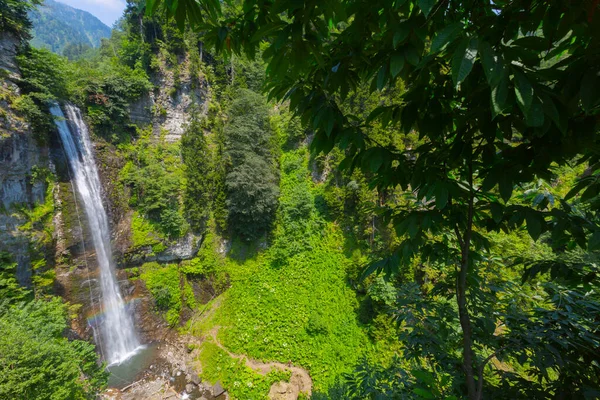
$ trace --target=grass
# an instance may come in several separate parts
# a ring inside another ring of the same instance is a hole
[[[314,187],[307,168],[308,157],[305,150],[301,149],[282,155],[281,199],[272,246],[258,254],[246,245],[235,243],[229,256],[221,264],[230,277],[231,286],[223,296],[220,307],[208,313],[209,317],[188,328],[191,332],[206,331],[220,325],[219,341],[234,353],[247,355],[252,358],[263,361],[291,362],[309,370],[316,390],[324,390],[344,373],[351,372],[361,356],[371,347],[365,330],[357,320],[358,301],[354,292],[347,283],[346,270],[351,261],[343,252],[344,238],[340,228],[335,224],[321,219],[314,205]],[[226,378],[226,373],[213,372],[209,379],[219,379],[228,390],[233,390]],[[202,365],[207,366],[212,360],[205,356]],[[297,196],[299,187],[309,196]]]
[[[201,345],[199,358],[203,366],[202,375],[204,379],[214,384],[219,381],[223,387],[227,388],[231,396],[236,399],[252,400],[267,399],[271,385],[280,381],[289,381],[290,377],[290,373],[281,371],[274,369],[266,375],[261,375],[245,365],[245,361],[231,357],[226,352],[210,341],[206,341]]]

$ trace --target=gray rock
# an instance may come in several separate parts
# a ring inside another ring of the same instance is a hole
[[[191,393],[192,392],[194,388],[193,385],[188,383],[185,388],[185,389],[187,393]]]
[[[221,381],[217,381],[213,386],[212,388],[213,396],[217,397],[224,393],[225,391],[220,382]]]
[[[186,382],[190,383],[191,381],[191,375],[188,373],[185,378],[186,378]]]
[[[196,385],[200,385],[201,381],[200,377],[196,374],[194,372],[191,376],[191,382],[195,384]]]

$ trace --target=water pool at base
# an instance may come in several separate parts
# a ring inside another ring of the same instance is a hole
[[[121,363],[109,365],[107,368],[110,374],[107,386],[119,389],[123,388],[138,380],[140,376],[144,371],[148,370],[151,364],[156,360],[158,353],[158,343],[152,343],[142,347],[130,357]]]

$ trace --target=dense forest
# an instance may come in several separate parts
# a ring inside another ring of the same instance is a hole
[[[0,398],[55,399],[94,398],[112,386],[99,344],[84,326],[92,320],[86,286],[75,278],[85,270],[69,234],[79,216],[69,194],[72,183],[53,146],[58,140],[50,106],[56,103],[77,105],[90,131],[112,229],[111,237],[124,297],[147,299],[150,311],[134,305],[135,321],[147,340],[182,342],[195,376],[226,391],[231,399],[594,399],[600,397],[600,227],[597,216],[600,196],[600,4],[596,1],[488,1],[334,0],[304,1],[128,0],[123,16],[99,47],[62,55],[34,46],[29,18],[37,0],[0,0],[0,40],[16,40],[18,74],[0,63],[0,154],[29,129],[35,149],[47,149],[49,163],[32,165],[25,175],[30,193],[40,186],[42,195],[32,201],[8,203],[9,173],[1,175],[0,301]],[[166,332],[146,334],[144,319],[164,322]],[[191,252],[170,257],[184,243],[193,243]],[[22,237],[27,262],[23,264],[15,237]],[[20,279],[21,265],[29,266],[29,279]]]

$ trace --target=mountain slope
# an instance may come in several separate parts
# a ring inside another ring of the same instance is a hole
[[[64,49],[69,45],[74,44],[93,47],[99,46],[101,38],[110,36],[111,29],[94,16],[86,11],[79,10],[53,0],[45,0],[45,2],[35,10],[31,12],[29,16],[33,24],[33,37],[31,44],[36,47],[43,47],[57,53],[62,54]]]

